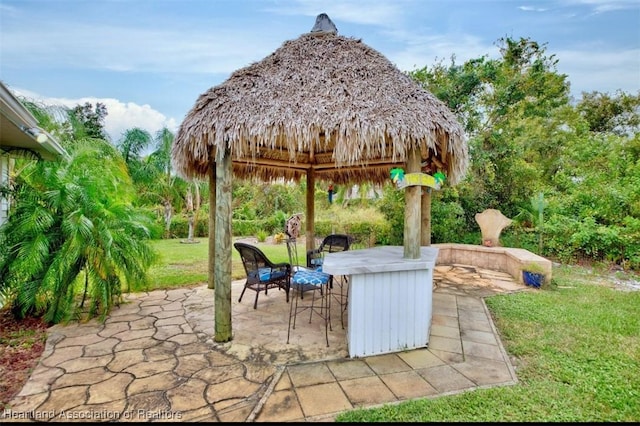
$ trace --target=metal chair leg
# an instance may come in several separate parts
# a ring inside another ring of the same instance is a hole
[[[299,305],[299,300],[301,300],[304,293],[300,287],[295,288],[291,287],[295,291],[294,300],[291,301],[288,325],[287,342],[288,344],[290,341],[290,334],[291,330],[296,328],[297,315],[308,309],[309,311],[309,323],[311,323],[313,318],[314,313],[324,320],[325,324],[325,336],[327,347],[329,347],[328,332],[331,328],[330,319],[330,302],[331,294],[327,283],[318,289],[310,290],[312,292],[310,304],[304,305]],[[318,292],[321,293],[319,297],[315,294]],[[315,299],[320,299],[319,301]]]

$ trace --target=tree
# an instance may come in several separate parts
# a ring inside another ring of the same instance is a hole
[[[408,73],[413,79],[444,102],[457,117],[467,132],[474,133],[480,126],[481,109],[476,108],[477,99],[484,91],[481,69],[487,61],[486,57],[470,60],[462,65],[455,64],[455,55],[452,55],[449,66],[444,65],[442,59],[430,68],[426,67]]]
[[[612,133],[621,136],[629,135],[640,131],[640,91],[635,95],[629,94],[619,91],[613,96],[595,91],[590,93],[583,93],[582,98],[577,105],[577,109],[588,123],[590,131],[598,133]]]
[[[123,157],[126,164],[131,168],[138,165],[135,163],[140,161],[143,151],[149,147],[153,140],[149,132],[139,128],[134,128],[125,131],[123,138],[119,141],[117,145]]]
[[[69,111],[69,120],[72,124],[72,128],[76,131],[75,139],[80,140],[86,138],[94,138],[98,139],[109,140],[108,135],[104,129],[104,119],[108,114],[106,106],[98,101],[94,107],[91,103],[87,102],[83,105],[78,105]]]
[[[431,69],[426,68],[410,73],[413,78],[445,102],[458,115],[468,134],[471,159],[471,166],[467,174],[467,178],[458,188],[461,203],[470,227],[474,225],[474,214],[488,208],[499,208],[506,216],[514,216],[538,188],[530,186],[530,182],[538,182],[542,173],[535,161],[548,153],[549,146],[542,143],[533,143],[529,138],[532,125],[544,130],[554,125],[548,132],[558,131],[564,123],[552,120],[558,110],[569,104],[569,85],[565,76],[556,71],[557,61],[553,55],[546,56],[546,46],[525,38],[516,39],[502,38],[496,42],[502,58],[493,60],[483,57],[470,60],[461,65],[456,65],[454,56],[447,68],[441,62]]]
[[[166,128],[159,130],[151,141],[154,150],[146,157],[141,156],[142,149],[131,149],[128,163],[132,177],[138,193],[138,202],[144,205],[157,207],[161,210],[164,226],[164,237],[169,238],[173,211],[181,211],[184,201],[181,195],[186,193],[186,182],[174,174],[171,165],[171,148],[174,137],[173,133]],[[142,140],[142,138],[136,138],[133,140]]]
[[[132,205],[135,193],[121,156],[108,142],[97,139],[86,139],[78,144],[69,159],[53,162],[34,162],[26,166],[17,179],[14,197],[17,203],[8,220],[0,229],[0,275],[4,278],[0,284],[0,292],[18,317],[29,315],[40,316],[48,323],[56,323],[83,315],[85,302],[89,302],[88,313],[90,317],[98,315],[104,317],[118,300],[122,291],[132,285],[141,286],[147,281],[146,271],[155,259],[155,254],[148,244],[150,220]]]

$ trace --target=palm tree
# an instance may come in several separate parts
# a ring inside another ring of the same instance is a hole
[[[124,159],[125,163],[129,166],[135,161],[140,159],[144,150],[152,143],[152,136],[146,131],[139,128],[134,128],[126,131],[125,132],[122,139],[118,142],[118,147]]]
[[[150,220],[133,207],[135,192],[123,158],[112,145],[102,139],[87,139],[78,143],[69,158],[55,162],[34,162],[26,166],[16,180],[15,193],[16,205],[8,220],[0,229],[0,293],[11,306],[16,316],[41,315],[47,323],[57,323],[82,314],[85,302],[89,301],[88,316],[105,316],[118,300],[123,288],[146,283],[146,271],[155,259],[155,254],[148,244]]]
[[[174,137],[173,133],[165,127],[156,133],[154,140],[155,144],[155,150],[145,158],[141,159],[141,167],[132,175],[137,186],[141,203],[162,206],[165,230],[164,234],[165,238],[169,238],[172,217],[174,211],[182,207],[182,195],[184,191],[185,182],[173,173],[171,165],[171,147]]]

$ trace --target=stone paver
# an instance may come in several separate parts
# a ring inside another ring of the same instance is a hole
[[[376,405],[395,401],[397,398],[379,376],[375,375],[372,376],[340,381],[340,384],[348,398],[355,407],[362,407]]]
[[[289,306],[282,292],[274,291],[260,295],[259,308],[254,310],[252,297],[237,303],[244,280],[235,281],[232,286],[234,340],[217,344],[214,340],[213,291],[205,286],[128,295],[123,303],[111,313],[103,324],[95,322],[51,327],[41,360],[25,386],[0,416],[1,421],[195,421],[214,422],[331,421],[343,410],[466,391],[479,387],[515,384],[517,379],[484,304],[483,297],[502,292],[531,290],[516,283],[507,275],[463,265],[437,266],[434,275],[433,317],[428,347],[402,352],[352,359],[348,357],[346,331],[337,319],[330,334],[330,346],[326,347],[322,321],[300,322],[292,332],[291,343],[286,343]],[[339,303],[332,305],[332,318],[340,318]]]

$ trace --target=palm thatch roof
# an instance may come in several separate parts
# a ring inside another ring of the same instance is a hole
[[[338,35],[336,31],[315,25],[314,30],[284,44],[264,59],[236,71],[223,83],[210,89],[201,95],[180,126],[172,150],[173,164],[178,173],[187,178],[203,178],[208,174],[211,153],[226,146],[230,149],[234,175],[241,178],[255,178],[267,181],[279,178],[299,180],[311,171],[317,179],[339,184],[363,182],[381,183],[390,179],[390,168],[403,166],[410,147],[420,148],[423,170],[429,173],[444,172],[449,184],[455,184],[463,178],[468,165],[468,149],[464,132],[453,113],[436,97],[422,88],[381,54],[358,39]],[[330,19],[323,13],[318,19]]]

